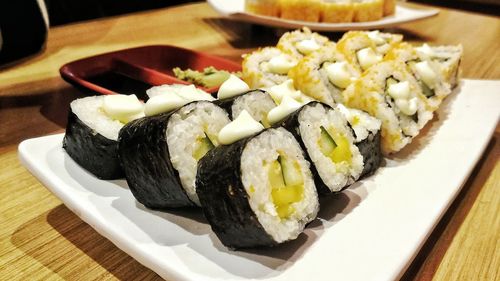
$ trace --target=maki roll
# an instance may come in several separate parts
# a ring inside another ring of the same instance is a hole
[[[280,13],[280,1],[278,0],[245,0],[245,11],[246,11],[257,14],[262,15],[274,17],[279,17]]]
[[[384,4],[383,11],[384,9],[383,15],[386,16],[395,14],[396,8],[396,0],[384,0]]]
[[[378,31],[367,32],[363,31],[349,31],[343,35],[343,37],[338,41],[337,46],[338,51],[343,54],[347,61],[351,64],[355,66],[360,73],[366,70],[372,66],[382,61],[383,57],[394,45],[402,40],[402,36],[401,35],[386,33],[382,33]]]
[[[242,78],[252,89],[259,88],[269,87],[283,83],[284,81],[288,79],[287,74],[290,69],[297,64],[298,60],[294,56],[274,47],[266,47],[243,56],[242,69]]]
[[[321,15],[322,22],[335,23],[347,23],[353,21],[354,14],[353,3],[349,0],[323,0],[323,7]]]
[[[452,89],[455,88],[458,83],[460,75],[460,71],[459,67],[463,53],[463,48],[461,45],[451,46],[431,46],[424,44],[416,49],[418,53],[422,58],[431,60],[438,63],[440,66],[442,74],[446,82],[450,85]]]
[[[256,90],[250,90],[248,85],[243,81],[234,75],[231,75],[229,79],[224,82],[220,87],[217,95],[218,99],[215,103],[227,111],[231,119],[232,120],[236,119],[244,110],[248,112],[252,118],[266,127],[270,127],[267,117],[269,111],[276,106],[276,105],[271,96],[266,91],[258,89]]]
[[[296,238],[303,230],[306,224],[313,220],[316,216],[319,208],[318,198],[312,175],[309,169],[309,163],[305,160],[302,150],[292,134],[282,128],[270,128],[252,136],[242,139],[230,144],[220,146],[212,150],[200,160],[196,179],[197,191],[204,213],[213,230],[223,244],[231,249],[264,246],[273,246]]]
[[[342,103],[342,92],[353,80],[362,74],[351,64],[344,57],[335,47],[331,48],[323,48],[303,58],[295,67],[291,69],[288,75],[294,81],[295,87],[308,96],[332,106],[336,103]]]
[[[82,167],[100,179],[109,180],[123,178],[124,174],[118,156],[118,134],[121,128],[130,120],[144,116],[144,106],[135,95],[128,96],[124,95],[112,95],[108,96],[95,96],[78,99],[71,102],[66,131],[63,141],[63,147],[70,157]]]
[[[345,105],[352,108],[360,109],[381,120],[382,121],[381,132],[381,143],[383,153],[388,154],[396,152],[400,150],[411,142],[428,121],[432,119],[433,113],[433,107],[428,104],[426,98],[423,94],[418,83],[410,73],[406,70],[406,66],[402,63],[397,61],[384,61],[372,67],[362,75],[362,77],[354,82],[343,92]]]
[[[302,0],[280,0],[281,8],[281,18],[286,19],[303,21],[312,22],[319,22],[321,13],[322,5],[322,0],[310,0],[306,1]]]
[[[397,60],[405,64],[406,64],[408,72],[412,74],[419,84],[423,94],[427,99],[428,103],[437,109],[442,101],[451,93],[450,85],[446,82],[440,70],[440,66],[437,62],[427,58],[423,55],[420,55],[416,48],[407,43],[404,42],[397,45],[390,51],[386,55],[384,59],[389,60]]]
[[[252,90],[247,92],[242,95],[222,100],[216,102],[219,106],[223,108],[228,112],[231,119],[234,119],[240,115],[243,110],[246,110],[254,120],[261,123],[266,128],[271,127],[267,117],[269,111],[276,107],[276,105],[271,96],[266,91],[258,89],[259,90]]]
[[[157,209],[199,205],[195,182],[196,173],[198,162],[209,150],[219,145],[217,135],[221,128],[230,122],[227,113],[221,108],[208,101],[196,101],[188,104],[174,111],[139,119],[128,124],[120,131],[119,140],[119,153],[125,173],[126,179],[133,194],[137,200],[148,208]]]
[[[315,176],[317,188],[319,192],[324,194],[340,191],[356,181],[360,176],[363,170],[363,157],[358,148],[354,143],[355,140],[350,127],[342,113],[338,110],[334,109],[327,105],[317,102],[310,102],[291,114],[279,124],[293,134],[299,142],[312,164],[311,170]]]
[[[381,127],[381,121],[374,117],[363,111],[351,108],[348,108],[341,104],[337,104],[336,107],[344,116],[347,120],[353,132],[354,144],[358,147],[359,151],[363,157],[363,170],[361,173],[360,178],[368,176],[374,173],[379,168],[382,159],[381,146],[381,135],[380,131]]]
[[[286,53],[291,55],[297,59],[300,59],[305,56],[319,50],[322,47],[333,47],[336,45],[326,37],[314,32],[309,29],[305,27],[301,30],[297,30],[286,33],[282,35],[277,44],[277,48],[281,50]],[[303,13],[303,11],[301,10],[298,12]],[[306,5],[310,5],[307,2]]]
[[[353,0],[353,8],[354,12],[353,19],[354,22],[358,22],[375,21],[380,19],[383,17],[384,9],[384,0]]]

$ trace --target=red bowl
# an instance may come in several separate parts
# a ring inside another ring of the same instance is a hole
[[[167,45],[153,45],[127,49],[94,56],[74,61],[64,65],[60,69],[60,74],[64,80],[78,87],[102,94],[135,94],[142,99],[146,98],[145,90],[153,86],[168,84],[190,84],[182,80],[175,78],[172,69],[176,67],[201,71],[207,67],[212,66],[220,70],[226,70],[232,72],[241,71],[241,65],[237,63],[222,58],[191,50]],[[207,88],[198,87],[212,94],[218,91],[218,87]]]

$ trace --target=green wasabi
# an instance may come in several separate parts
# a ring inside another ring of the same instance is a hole
[[[222,83],[228,79],[231,73],[227,71],[222,70],[218,70],[214,67],[210,66],[205,68],[202,72],[195,70],[189,69],[183,70],[178,67],[174,68],[173,71],[174,75],[179,79],[192,83],[196,85],[208,88],[220,86]],[[237,73],[236,74],[237,76],[241,76]]]

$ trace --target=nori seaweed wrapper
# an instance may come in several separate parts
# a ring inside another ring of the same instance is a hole
[[[360,152],[363,157],[363,170],[360,176],[360,179],[371,175],[380,167],[381,162],[382,158],[381,145],[381,131],[379,130],[375,135],[370,132],[367,138],[355,144],[358,148]]]
[[[318,193],[323,194],[328,194],[333,193],[323,181],[320,176],[315,166],[315,164],[310,158],[305,145],[302,139],[301,134],[299,127],[299,123],[298,119],[301,112],[306,106],[311,106],[316,104],[320,104],[325,107],[332,108],[327,105],[320,102],[312,101],[293,112],[280,122],[276,123],[273,127],[283,127],[290,132],[291,132],[300,145],[304,153],[306,159],[311,165],[310,167],[314,180]]]
[[[66,131],[63,141],[63,147],[71,158],[82,167],[99,178],[105,180],[109,180],[123,178],[124,174],[118,156],[118,141],[109,139],[98,133],[81,121],[75,113],[70,109],[68,116]]]
[[[166,137],[166,130],[168,121],[170,117],[175,111],[168,113],[142,118],[133,121],[124,126],[120,132],[119,137],[119,154],[125,174],[126,179],[130,189],[137,200],[148,208],[155,209],[161,209],[190,206],[196,206],[189,198],[180,181],[178,173],[172,165],[168,148]]]
[[[197,193],[201,203],[203,211],[213,230],[223,244],[231,249],[255,247],[260,246],[273,246],[278,244],[265,230],[259,222],[257,217],[251,208],[248,201],[249,196],[246,191],[241,180],[241,159],[242,153],[246,145],[255,136],[246,138],[229,145],[223,145],[215,148],[210,151],[200,160],[196,179]]]

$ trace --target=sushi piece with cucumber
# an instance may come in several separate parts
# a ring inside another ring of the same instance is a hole
[[[418,83],[412,75],[406,70],[406,65],[401,62],[394,61],[384,61],[372,67],[353,83],[343,92],[345,105],[349,107],[362,110],[379,119],[382,121],[381,132],[381,142],[382,152],[387,155],[396,152],[400,150],[412,141],[418,134],[428,121],[432,119],[434,107],[428,103]]]
[[[213,230],[223,244],[229,248],[234,249],[264,246],[273,246],[297,238],[307,224],[316,217],[319,207],[317,192],[309,165],[298,143],[291,133],[282,128],[270,128],[229,144],[219,146],[210,151],[200,160],[196,179],[197,193],[201,203],[203,211]]]
[[[231,77],[222,84],[217,94],[218,99],[215,103],[226,110],[232,120],[236,119],[245,109],[254,120],[261,123],[265,128],[270,127],[269,121],[267,119],[268,112],[276,106],[276,105],[269,93],[261,89],[250,90],[249,86],[243,81],[235,75],[231,75]]]
[[[228,115],[223,109],[208,101],[196,101],[187,104],[176,110],[139,119],[129,123],[119,133],[119,154],[129,187],[136,199],[148,208],[157,209],[191,206],[199,206],[200,202],[196,193],[195,181],[198,162],[208,151],[219,145],[217,136],[221,128],[230,122]]]
[[[355,139],[351,129],[345,117],[340,111],[320,102],[310,102],[291,114],[279,124],[293,134],[300,144],[312,165],[311,170],[315,176],[317,189],[319,193],[326,194],[340,191],[356,181],[360,176],[363,170],[363,157],[355,143]]]
[[[267,117],[269,111],[276,107],[276,105],[269,93],[264,90],[258,89],[249,91],[242,95],[221,100],[218,100],[216,103],[221,107],[228,111],[229,114],[232,120],[233,119],[240,115],[243,110],[246,110],[251,116],[254,119],[258,122],[262,123],[263,126],[267,128],[271,126],[269,121]]]
[[[139,101],[135,95],[110,95],[108,96],[94,96],[78,99],[71,102],[67,125],[65,135],[63,141],[63,147],[70,157],[82,167],[100,179],[109,180],[123,178],[124,174],[118,156],[118,135],[121,128],[128,122],[134,119],[144,116],[144,105]]]
[[[368,176],[374,173],[380,166],[382,158],[381,147],[381,121],[362,110],[348,108],[341,104],[337,104],[336,107],[344,116],[351,127],[354,139],[354,143],[363,157],[363,170],[360,175],[360,179]]]

